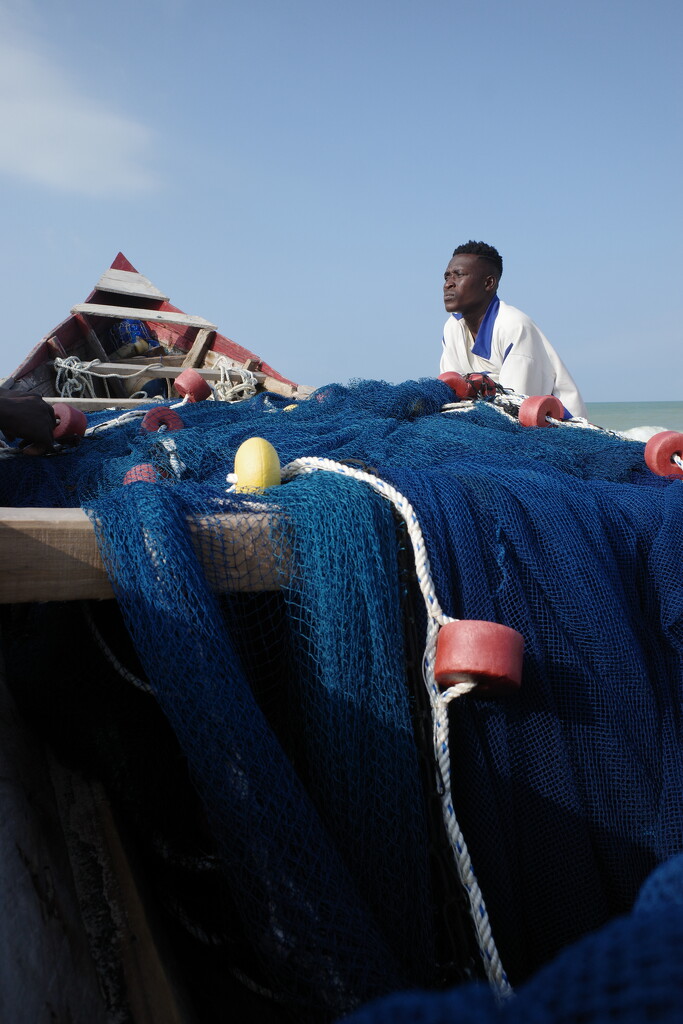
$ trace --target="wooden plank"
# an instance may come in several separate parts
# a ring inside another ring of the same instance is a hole
[[[66,1021],[111,1024],[98,983],[87,934],[83,924],[44,745],[27,730],[4,683],[0,678],[0,913],[0,1021],[16,1024],[52,1024]]]
[[[262,360],[258,358],[249,358],[243,363],[241,368],[250,371],[254,371],[259,370],[262,364]]]
[[[54,357],[65,358],[69,355],[62,344],[59,338],[56,335],[46,338],[46,345]]]
[[[140,363],[127,362],[100,362],[94,368],[99,372],[107,374],[116,374],[123,379],[139,375],[141,380],[148,378],[157,378],[176,379],[183,371],[183,366],[171,365],[164,362],[152,360]],[[205,380],[219,380],[221,375],[219,370],[201,367],[196,370]]]
[[[141,384],[147,380],[161,378],[173,380],[183,371],[184,365],[172,365],[170,361],[156,362],[140,357],[140,362],[133,360],[122,362],[107,362],[106,357],[94,368],[99,372],[105,374],[116,374],[123,382],[128,378],[133,378]],[[265,390],[288,397],[298,393],[297,388],[268,376],[260,371],[251,371],[259,387]],[[221,380],[221,371],[208,366],[194,368],[205,379],[211,382]],[[228,375],[233,382],[238,383],[243,379],[237,367],[228,369]]]
[[[166,962],[160,951],[135,872],[122,841],[102,785],[97,781],[66,768],[53,757],[49,763],[84,923],[102,990],[106,993],[111,1020],[130,1020],[132,1024],[191,1024],[195,1017],[185,1004],[185,998],[174,983]]]
[[[73,406],[86,412],[100,411],[109,409],[113,411],[133,409],[155,401],[149,398],[142,399],[126,398],[68,398],[50,395],[42,396],[45,402],[53,405],[59,403]]]
[[[74,314],[100,316],[122,319],[134,319],[149,322],[176,324],[216,330],[216,326],[202,317],[167,311],[129,307],[121,307],[88,303],[84,303],[73,306],[70,313]]]
[[[101,561],[92,524],[81,509],[7,509],[0,509],[0,564],[4,578],[0,582],[0,603],[19,603],[30,601],[70,600],[74,595],[91,596],[95,599],[111,598],[113,594],[110,583]]]
[[[201,329],[196,336],[191,348],[182,362],[182,368],[198,368],[202,366],[206,355],[214,341],[216,334],[215,330]]]
[[[16,508],[0,508],[0,604],[40,601],[62,601],[112,598],[113,591],[100,557],[93,524],[82,509]],[[188,520],[188,527],[194,548],[204,569],[210,587],[216,592],[260,592],[278,590],[282,582],[271,541],[271,512],[255,510],[242,514],[227,514]]]
[[[169,297],[165,295],[148,279],[138,272],[109,268],[102,276],[95,286],[96,290],[100,290],[118,294],[124,294],[142,298],[151,298],[167,302]]]

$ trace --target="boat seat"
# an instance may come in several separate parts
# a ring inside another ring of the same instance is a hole
[[[110,268],[101,277],[94,288],[99,291],[105,291],[111,293],[128,295],[140,298],[150,298],[161,301],[168,301],[169,297],[165,295],[143,275],[137,272]]]
[[[184,325],[209,330],[216,330],[216,326],[200,316],[190,315],[184,313],[152,309],[146,309],[131,307],[121,307],[88,303],[82,303],[71,308],[72,315],[86,315],[110,317],[120,319],[131,319],[149,322]]]

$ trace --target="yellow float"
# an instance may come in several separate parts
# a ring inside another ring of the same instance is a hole
[[[259,437],[252,437],[241,444],[236,453],[234,464],[234,473],[236,477],[235,491],[243,493],[256,493],[281,483],[281,469],[278,455],[271,442]]]

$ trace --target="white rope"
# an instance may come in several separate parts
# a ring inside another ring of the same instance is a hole
[[[93,378],[104,380],[107,396],[111,397],[107,383],[109,379],[130,381],[145,375],[149,375],[150,370],[163,369],[162,363],[149,363],[137,370],[123,374],[112,372],[105,372],[99,368],[101,364],[99,359],[83,362],[73,355],[65,358],[55,357],[54,364],[57,372],[56,379],[56,389],[61,397],[95,397]],[[150,398],[143,389],[133,393],[128,397],[144,399]]]
[[[56,390],[61,397],[86,397],[95,398],[95,393],[92,378],[94,374],[91,367],[98,361],[94,360],[86,364],[75,356],[71,356],[63,358],[56,357],[54,361],[56,372]]]
[[[510,406],[518,410],[524,400],[529,397],[507,390],[502,394],[498,393],[491,399],[484,399],[480,398],[460,400],[443,405],[440,412],[449,414],[469,411],[474,408],[478,402],[484,402],[514,421],[518,421],[518,416],[508,411],[505,406]],[[624,433],[594,424],[584,417],[575,416],[568,419],[559,420],[547,415],[546,422],[551,425],[582,429],[586,429],[603,433],[629,441],[640,440]]]
[[[256,394],[258,383],[257,379],[252,372],[244,368],[236,367],[224,356],[218,356],[212,368],[220,371],[220,379],[212,387],[214,401],[221,401],[232,402],[244,400]],[[239,381],[233,381],[232,377],[239,374]]]
[[[97,627],[87,602],[81,602],[82,611],[94,638],[98,646],[114,669],[123,679],[142,691],[149,694],[153,693],[153,689],[147,681],[141,679],[128,670],[118,659],[105,640],[103,636]]]
[[[143,418],[145,414],[150,410],[146,409],[140,410],[134,409],[129,409],[110,419],[87,428],[84,436],[90,436],[98,432],[105,431],[135,420]]]
[[[159,443],[165,448],[169,455],[169,460],[171,468],[176,478],[180,479],[187,468],[186,464],[182,461],[177,453],[177,447],[174,439],[170,436],[163,436],[159,438]],[[158,434],[169,435],[170,433],[165,425],[161,425],[157,432]]]
[[[442,692],[435,681],[434,668],[437,637],[440,627],[456,620],[445,615],[434,590],[429,559],[417,515],[407,498],[387,482],[367,472],[325,458],[305,457],[293,461],[282,469],[282,480],[290,479],[298,475],[322,470],[337,473],[368,484],[378,493],[392,503],[405,522],[413,549],[417,578],[428,616],[427,634],[423,664],[423,677],[429,698],[432,714],[434,751],[438,770],[437,781],[446,831],[454,856],[460,880],[466,892],[485,971],[493,989],[502,997],[513,994],[494,941],[483,897],[476,878],[463,834],[457,821],[452,801],[448,714],[448,705],[450,701],[471,691],[476,685],[474,681],[462,682]]]
[[[150,411],[148,407],[143,409],[128,409],[109,419],[86,429],[85,436],[90,436],[95,433],[108,430],[142,418]],[[182,400],[170,405],[169,408],[174,409],[180,408],[189,403],[189,399],[186,395]]]

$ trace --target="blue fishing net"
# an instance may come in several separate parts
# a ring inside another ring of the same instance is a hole
[[[441,412],[453,395],[441,381],[424,380],[395,385],[367,381],[323,387],[304,403],[264,394],[237,404],[208,402],[180,407],[183,430],[146,433],[137,418],[111,426],[112,412],[92,414],[89,435],[76,447],[49,458],[4,460],[2,504],[84,506],[94,521],[103,557],[141,663],[182,748],[205,809],[246,938],[256,953],[268,988],[301,1019],[332,1019],[387,991],[469,978],[478,969],[467,924],[456,925],[463,906],[452,894],[452,862],[435,869],[434,773],[424,749],[432,742],[419,679],[426,616],[405,561],[409,547],[392,506],[364,483],[323,471],[302,475],[256,496],[227,491],[238,444],[255,435],[272,441],[283,465],[304,456],[324,457],[376,474],[408,497],[422,526],[438,599],[449,616],[502,622],[522,632],[526,644],[522,689],[500,700],[459,697],[450,713],[454,800],[505,968],[514,984],[523,981],[568,944],[629,909],[651,869],[683,848],[680,688],[683,650],[683,489],[680,482],[653,476],[643,463],[643,445],[595,429],[527,429],[485,401]],[[158,482],[121,485],[127,470],[151,463]]]
[[[633,913],[617,919],[567,949],[518,990],[513,1000],[498,1005],[491,991],[480,985],[469,985],[438,995],[426,992],[402,993],[378,1002],[347,1018],[348,1024],[494,1024],[614,1024],[641,1024],[646,1020],[662,1024],[679,1024],[683,1002],[683,973],[680,968],[680,950],[683,943],[683,857],[676,856],[654,871],[643,887]]]

